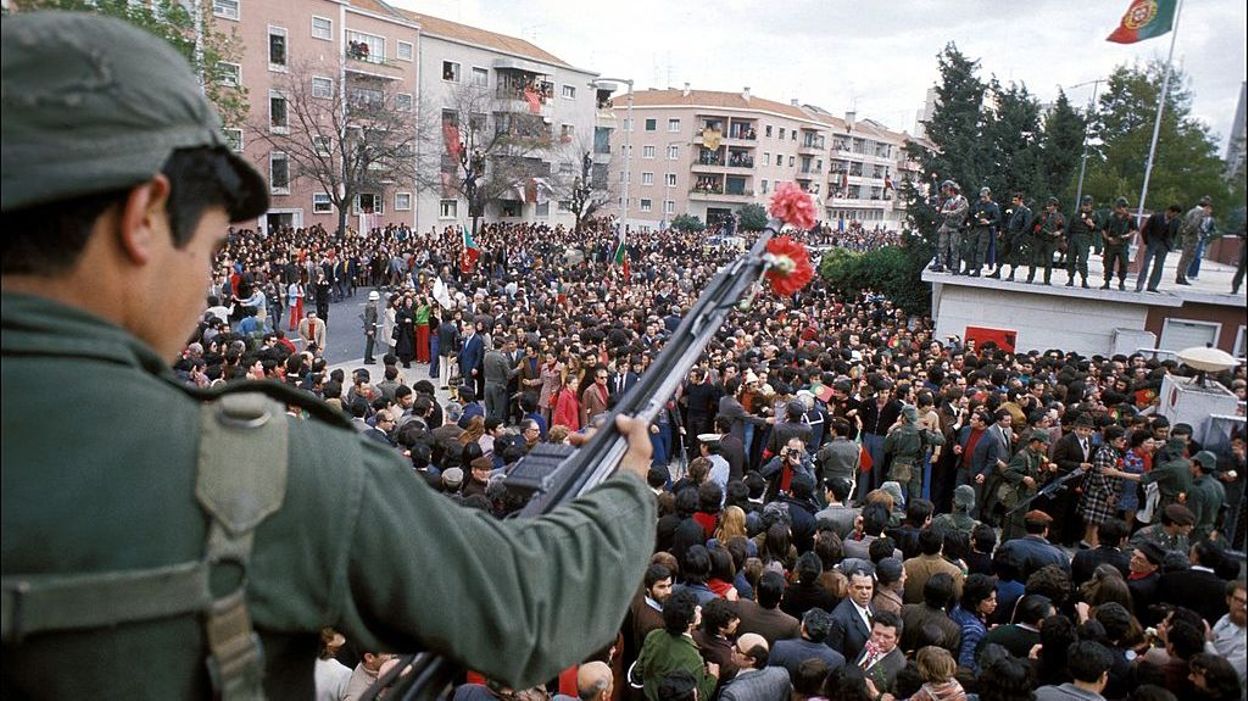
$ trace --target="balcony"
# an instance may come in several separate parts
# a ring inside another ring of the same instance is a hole
[[[800,154],[823,154],[826,150],[826,141],[821,137],[804,137],[800,143],[798,150]]]
[[[753,157],[731,157],[728,162],[728,167],[735,168],[752,169],[755,163]]]
[[[705,189],[694,188],[690,190],[689,196],[690,200],[735,203],[748,203],[754,201],[754,192],[748,189],[725,192],[717,188]]]

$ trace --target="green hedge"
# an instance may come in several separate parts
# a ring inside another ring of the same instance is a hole
[[[856,296],[865,290],[881,293],[910,313],[922,314],[930,312],[930,285],[920,280],[925,261],[920,247],[902,247],[888,246],[864,252],[858,252],[840,248],[831,249],[824,254],[820,262],[819,271],[832,288],[844,294]]]

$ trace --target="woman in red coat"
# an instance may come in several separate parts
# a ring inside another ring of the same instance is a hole
[[[580,430],[580,403],[576,392],[578,379],[574,374],[569,373],[564,384],[559,391],[554,401],[554,410],[552,420],[552,426],[563,425],[574,431]]]

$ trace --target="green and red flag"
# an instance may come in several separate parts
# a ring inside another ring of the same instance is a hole
[[[617,224],[616,247],[613,256],[613,262],[617,265],[623,265],[627,257],[626,240],[626,232],[625,227],[621,224]]]
[[[461,271],[466,274],[471,273],[480,255],[480,249],[474,240],[469,229],[460,225],[463,247],[463,253],[461,257]]]
[[[1163,35],[1171,31],[1174,24],[1178,0],[1133,0],[1123,16],[1119,27],[1107,37],[1107,41],[1125,44],[1129,44]]]

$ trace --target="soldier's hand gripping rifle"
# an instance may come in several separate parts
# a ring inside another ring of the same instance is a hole
[[[1007,517],[1021,510],[1025,509],[1033,502],[1040,497],[1053,495],[1066,488],[1070,482],[1079,480],[1087,474],[1083,468],[1076,468],[1065,474],[1048,482],[1033,495],[1021,501],[1006,513]]]
[[[766,276],[777,293],[790,296],[814,276],[805,249],[785,237],[773,238],[787,221],[806,231],[813,226],[813,205],[793,216],[784,216],[788,209],[775,207],[782,196],[779,192],[771,210],[785,219],[772,219],[751,250],[719,271],[708,284],[646,373],[618,400],[598,429],[580,448],[565,445],[539,444],[513,468],[506,480],[507,487],[528,497],[527,503],[515,516],[520,518],[539,517],[583,494],[613,475],[627,451],[627,439],[615,429],[615,415],[621,413],[648,422],[653,421],[734,307],[748,309],[757,291],[754,286]],[[452,661],[430,652],[404,656],[360,698],[368,699],[397,680],[398,687],[390,692],[398,699],[440,699],[460,670]]]

